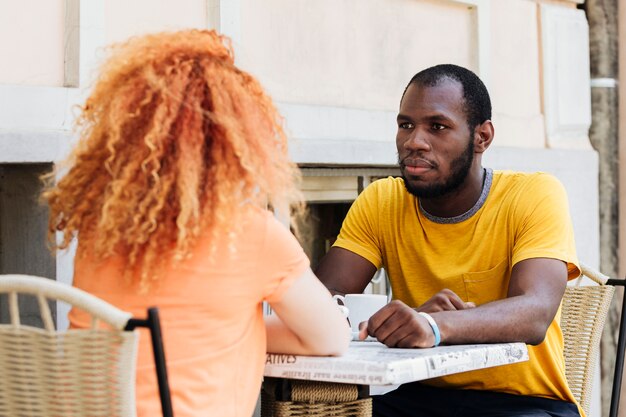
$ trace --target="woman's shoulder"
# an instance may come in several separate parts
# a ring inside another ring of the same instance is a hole
[[[246,206],[241,216],[239,231],[245,235],[245,240],[250,241],[261,239],[266,241],[275,239],[279,236],[285,237],[285,235],[289,235],[288,238],[292,237],[289,226],[282,223],[274,212],[257,205],[250,204]]]
[[[275,216],[270,210],[261,207],[255,204],[245,204],[243,208],[240,221],[248,233],[252,228],[266,229],[268,224],[273,220]]]

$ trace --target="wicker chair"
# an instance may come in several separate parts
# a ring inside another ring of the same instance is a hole
[[[325,382],[290,380],[284,380],[273,378],[265,378],[261,395],[261,417],[296,417],[300,416],[315,417],[368,417],[372,415],[372,401],[370,397],[364,398],[357,385]]]
[[[593,376],[599,352],[602,333],[611,301],[616,285],[624,286],[624,280],[612,279],[585,265],[581,265],[582,274],[574,286],[567,286],[563,300],[560,323],[562,328],[565,346],[564,351],[566,378],[574,396],[585,412],[589,414],[590,399],[592,388]],[[626,309],[622,309],[622,315],[619,334],[618,348],[609,416],[616,417],[619,404],[619,393],[621,385],[625,343],[623,329],[626,325],[624,318]],[[582,276],[588,277],[598,285],[580,285]]]
[[[120,310],[96,297],[71,286],[45,278],[22,275],[0,275],[0,294],[8,294],[8,303],[10,323],[0,325],[0,416],[23,416],[42,417],[47,416],[90,417],[135,416],[135,377],[138,334],[135,327],[148,327],[151,332],[164,417],[172,417],[172,411],[157,308],[148,309],[148,320],[134,319],[131,314]],[[48,301],[63,301],[90,314],[92,318],[92,327],[87,329],[56,330]],[[18,294],[37,298],[43,328],[21,324],[18,303]]]

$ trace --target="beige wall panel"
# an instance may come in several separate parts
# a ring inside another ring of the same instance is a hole
[[[303,191],[305,201],[309,203],[314,202],[322,202],[326,203],[331,202],[343,202],[350,203],[355,200],[358,195],[357,191],[341,190],[313,190],[309,191]]]
[[[358,178],[350,176],[346,177],[336,176],[321,176],[319,177],[307,176],[302,177],[301,189],[305,191],[315,191],[332,189],[335,190],[351,190],[356,192],[358,187]]]
[[[397,110],[399,98],[406,84],[413,74],[425,67],[439,63],[451,62],[476,69],[475,10],[453,2],[402,0],[263,0],[242,0],[241,46],[237,52],[240,64],[260,78],[275,99],[290,102],[370,109]]]
[[[540,83],[539,44],[537,21],[537,5],[533,2],[522,0],[491,1],[492,30],[491,45],[492,50],[491,93],[496,133],[495,146],[539,147],[545,147],[545,134],[541,106]]]
[[[36,85],[41,86],[62,86],[64,69],[63,31],[64,19],[64,0],[20,0],[18,1],[0,1],[0,63],[0,84]]]
[[[352,202],[358,195],[358,177],[341,177],[337,176],[333,177],[329,176],[323,177],[312,177],[304,176],[302,180],[301,188],[306,202]]]
[[[550,148],[565,148],[592,149],[589,139],[589,129],[592,122],[590,76],[589,27],[584,11],[550,5],[540,5],[541,25],[544,108],[547,142]]]
[[[129,37],[135,35],[158,31],[171,30],[186,28],[207,28],[207,0],[179,0],[175,1],[167,0],[106,0],[105,7],[105,22],[107,43],[123,41]]]

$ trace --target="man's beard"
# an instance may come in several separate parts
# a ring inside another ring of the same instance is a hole
[[[433,198],[442,196],[456,190],[463,183],[467,176],[471,167],[474,157],[474,147],[473,138],[470,137],[469,143],[465,151],[450,163],[451,175],[441,183],[430,184],[421,186],[413,185],[409,182],[402,171],[402,176],[406,188],[409,193],[419,198]]]

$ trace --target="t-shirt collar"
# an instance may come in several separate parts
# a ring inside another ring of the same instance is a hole
[[[481,209],[485,202],[489,193],[491,187],[493,176],[493,170],[490,168],[484,168],[485,173],[482,190],[478,200],[476,202],[468,211],[457,216],[451,217],[441,217],[433,215],[427,212],[423,207],[420,200],[418,198],[418,204],[420,212],[429,220],[436,223],[445,224],[453,224],[462,222],[468,219]]]

